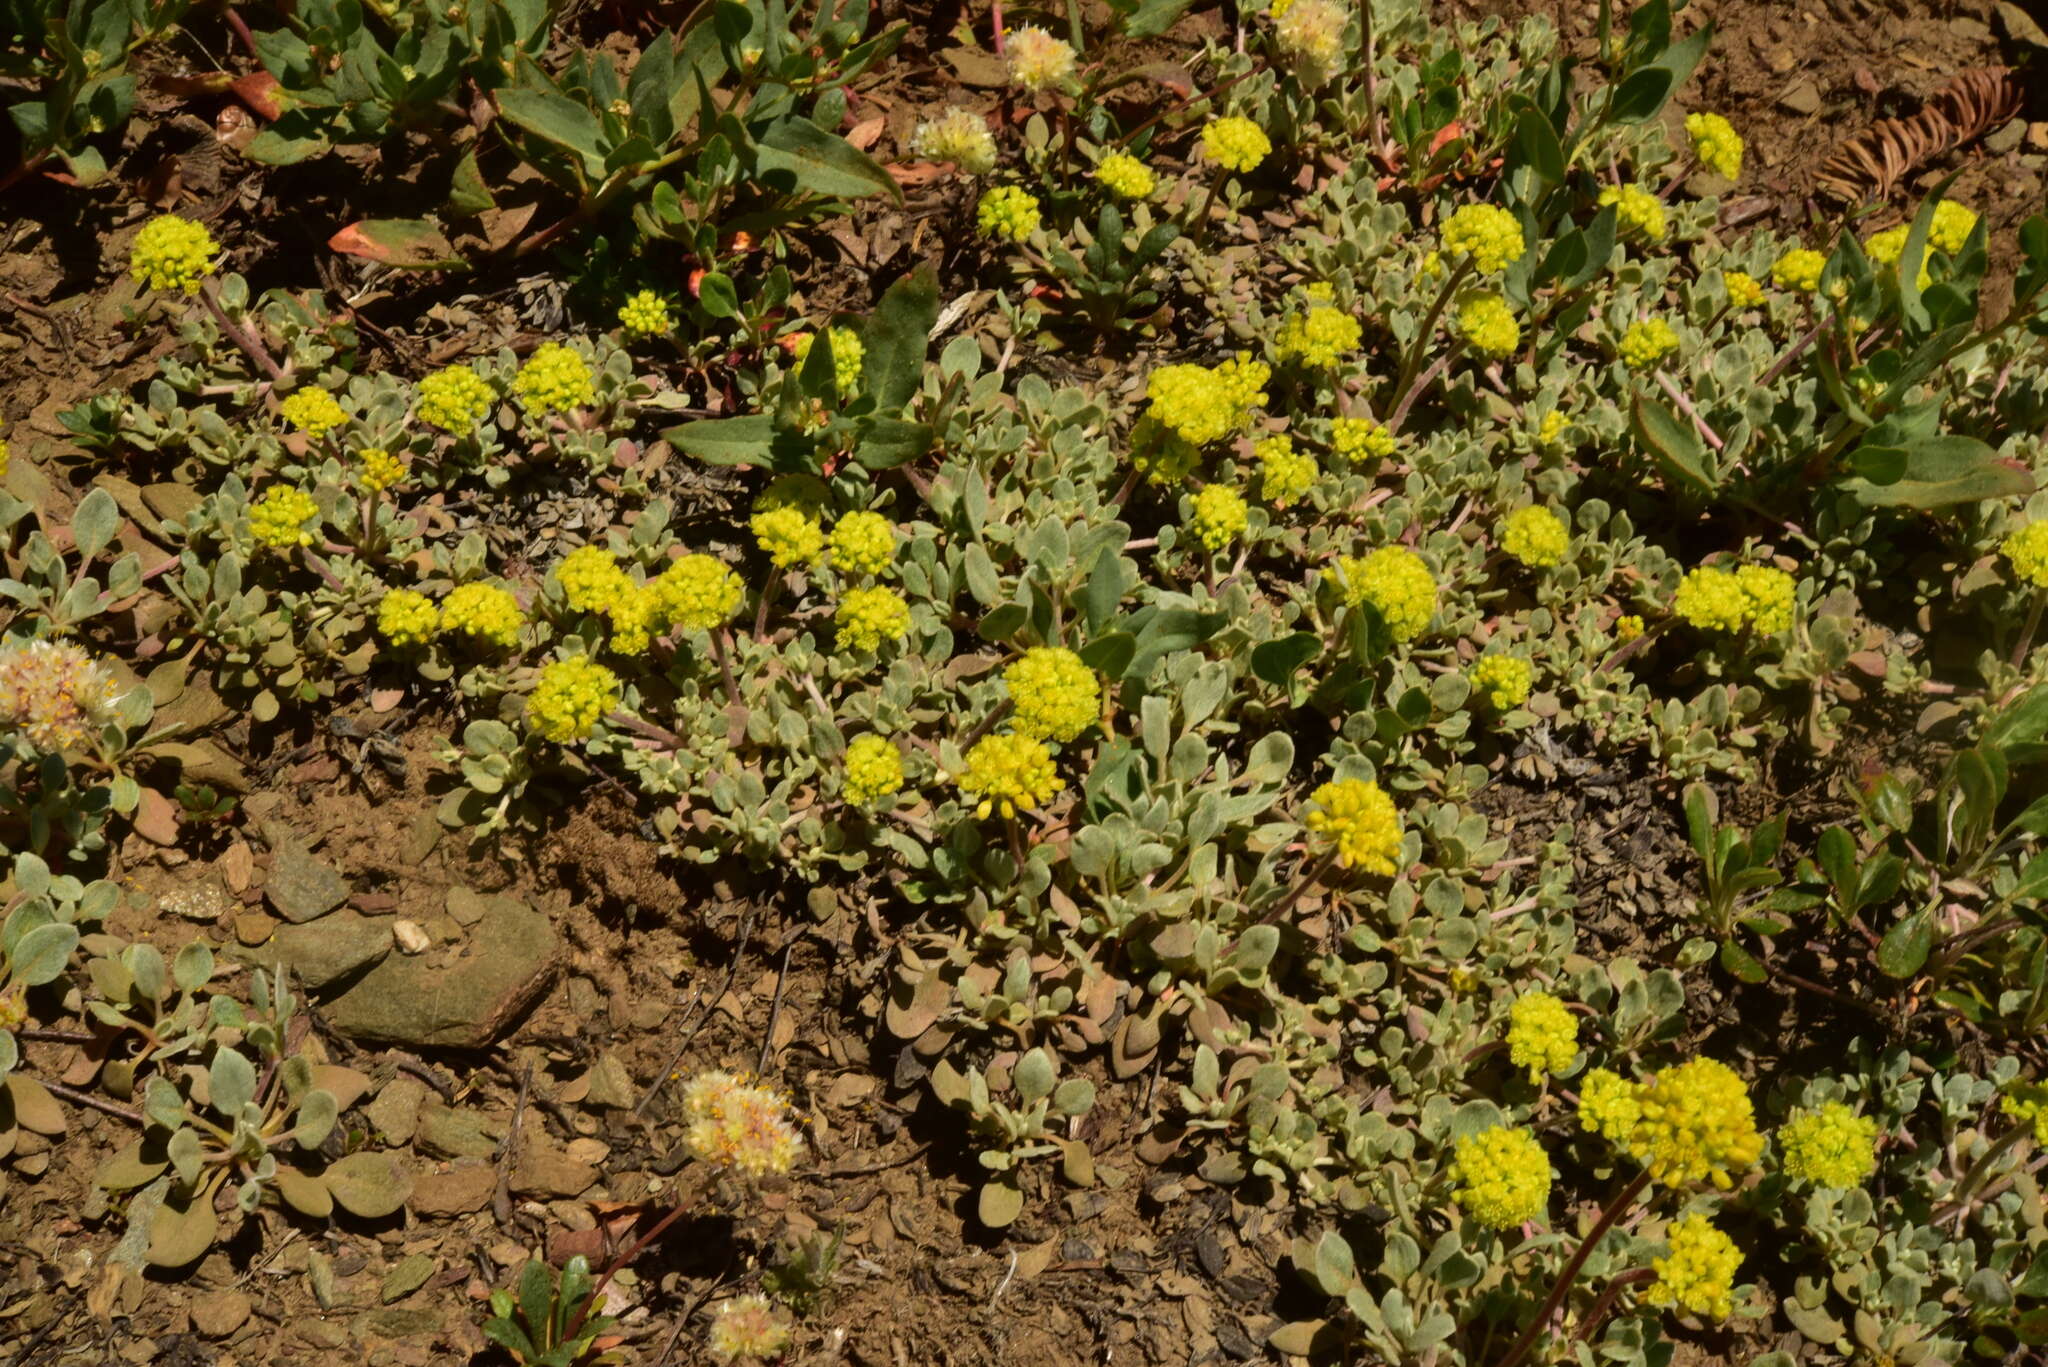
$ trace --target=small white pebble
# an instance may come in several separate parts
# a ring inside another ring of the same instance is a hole
[[[393,922],[392,933],[401,952],[411,955],[422,953],[432,945],[431,937],[415,922],[408,919],[400,919]]]

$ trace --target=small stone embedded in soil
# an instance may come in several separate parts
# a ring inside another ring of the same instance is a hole
[[[593,1164],[580,1161],[564,1149],[543,1138],[530,1138],[522,1145],[523,1151],[511,1177],[511,1187],[518,1194],[558,1197],[572,1197],[580,1194],[596,1182],[600,1172]]]
[[[2026,121],[2022,118],[2016,118],[1988,134],[1983,141],[1986,149],[1992,153],[2001,154],[2015,150],[2019,147],[2026,133]]]
[[[392,922],[391,931],[401,952],[408,955],[418,955],[432,946],[432,939],[417,923],[409,919],[399,919]]]
[[[281,922],[263,911],[252,909],[239,912],[234,919],[235,938],[242,945],[252,947],[266,943]]]
[[[265,893],[274,909],[285,919],[297,923],[307,922],[326,915],[342,905],[350,895],[349,885],[331,865],[313,857],[301,844],[284,844],[275,854],[265,885]]]
[[[624,1066],[613,1054],[606,1052],[600,1054],[586,1076],[587,1088],[583,1099],[587,1105],[613,1109],[629,1109],[638,1103],[633,1084]]]
[[[280,925],[265,944],[255,951],[231,950],[228,956],[254,966],[282,962],[306,990],[316,993],[357,976],[387,956],[393,947],[393,929],[387,922],[370,918],[351,910],[322,918],[317,923]]]
[[[409,1206],[415,1214],[426,1217],[444,1217],[481,1211],[489,1202],[496,1188],[496,1171],[490,1164],[476,1163],[457,1166],[444,1173],[425,1173],[416,1178]]]
[[[357,1338],[375,1337],[399,1339],[438,1332],[441,1327],[441,1314],[431,1310],[394,1307],[364,1312],[351,1322],[350,1333]]]
[[[514,897],[489,897],[485,913],[460,946],[425,957],[390,956],[326,1006],[325,1016],[336,1030],[350,1039],[435,1047],[482,1048],[496,1041],[536,1004],[554,979],[560,943],[548,917]]]
[[[340,1324],[318,1319],[301,1319],[294,1329],[298,1337],[312,1347],[328,1350],[339,1350],[345,1346],[348,1340],[348,1333]]]
[[[1812,79],[1803,79],[1791,86],[1777,101],[1780,107],[1790,112],[1803,115],[1812,115],[1821,108],[1821,97]]]
[[[432,1153],[449,1158],[488,1157],[495,1154],[505,1128],[468,1110],[452,1109],[435,1102],[426,1106],[420,1116],[417,1138],[421,1147]]]
[[[413,1076],[401,1074],[388,1083],[363,1110],[384,1143],[399,1146],[409,1144],[419,1127],[421,1106],[427,1096],[427,1087]]]
[[[387,1304],[402,1299],[426,1283],[438,1268],[436,1261],[426,1253],[416,1253],[406,1257],[388,1271],[380,1286],[380,1299]]]
[[[470,888],[458,885],[448,888],[446,895],[446,911],[461,926],[467,927],[472,926],[482,919],[488,909],[490,899]]]
[[[207,1338],[225,1338],[247,1321],[252,1311],[252,1302],[248,1296],[238,1291],[225,1290],[197,1297],[191,1304],[190,1313],[194,1329]]]

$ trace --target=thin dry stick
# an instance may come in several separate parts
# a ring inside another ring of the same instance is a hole
[[[496,1162],[496,1184],[492,1195],[493,1214],[500,1224],[509,1222],[512,1212],[510,1189],[510,1170],[517,1157],[522,1135],[524,1117],[527,1111],[533,1070],[533,1065],[530,1058],[523,1071],[512,1121]]]
[[[1698,431],[1717,452],[1725,450],[1725,442],[1704,419],[1698,412],[1690,398],[1675,383],[1667,373],[1660,369],[1656,374],[1657,381],[1663,390],[1692,422]]]
[[[140,1127],[146,1123],[141,1113],[52,1081],[42,1081],[42,1086],[53,1095],[80,1105],[96,1109]]]
[[[756,1076],[765,1076],[782,1005],[790,958],[796,938],[793,934],[782,947],[776,985],[771,1004],[771,1010],[757,1060]]]
[[[744,919],[724,984],[716,995],[708,999],[706,1012],[683,1037],[650,1086],[647,1093],[635,1108],[635,1117],[643,1117],[670,1077],[709,1015],[709,1008],[724,997],[731,989],[746,955],[746,947],[750,941],[755,911],[750,907]]]

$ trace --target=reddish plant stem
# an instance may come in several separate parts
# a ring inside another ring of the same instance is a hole
[[[1516,1367],[1525,1357],[1570,1291],[1592,1250],[1639,1197],[1650,1181],[1650,1173],[1646,1169],[1637,1175],[1604,1210],[1562,1271],[1539,1310],[1496,1367]]]
[[[285,377],[285,373],[256,337],[229,317],[219,300],[212,281],[201,282],[200,298],[228,339],[238,347],[274,382],[281,382]]]
[[[605,1267],[585,1301],[564,1331],[564,1342],[574,1343],[580,1330],[592,1311],[599,1305],[603,1294],[614,1275],[691,1209],[687,1202],[678,1202],[644,1235]]]
[[[1651,1268],[1638,1268],[1620,1274],[1610,1280],[1590,1309],[1573,1337],[1580,1342],[1588,1342],[1609,1313],[1622,1290],[1629,1286],[1653,1280],[1657,1274]]]

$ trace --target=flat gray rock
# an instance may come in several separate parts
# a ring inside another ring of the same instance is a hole
[[[560,945],[549,918],[515,897],[489,897],[483,913],[461,943],[416,956],[393,955],[384,959],[323,1009],[334,1028],[350,1039],[430,1047],[483,1048],[501,1037],[544,996],[557,971]]]
[[[267,899],[282,918],[295,923],[309,922],[326,915],[342,905],[350,895],[349,885],[333,867],[313,857],[302,845],[285,844],[276,851],[264,888]]]
[[[351,979],[385,958],[393,949],[394,939],[388,919],[374,919],[349,910],[308,923],[281,925],[266,942],[254,947],[234,946],[225,951],[230,958],[254,966],[267,967],[281,962],[290,970],[294,979],[309,992],[318,994],[333,984]]]

